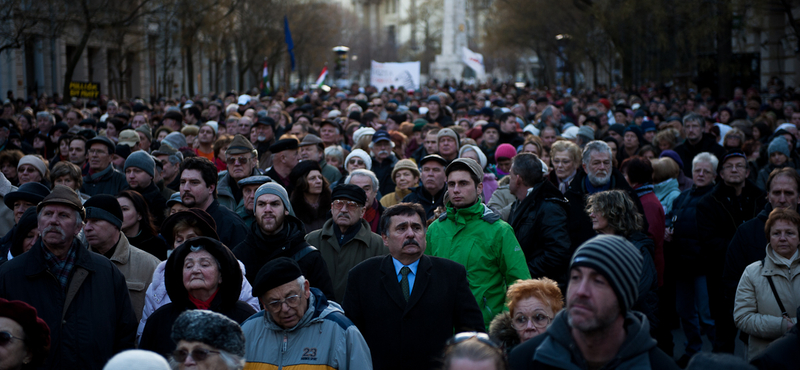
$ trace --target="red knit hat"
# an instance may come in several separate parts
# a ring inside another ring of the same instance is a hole
[[[0,317],[6,317],[16,322],[22,327],[25,334],[25,344],[32,352],[32,364],[35,366],[43,363],[50,349],[50,330],[45,321],[37,316],[37,310],[30,305],[22,301],[9,301],[0,297]]]
[[[495,152],[495,159],[504,158],[508,158],[510,159],[516,156],[517,152],[515,148],[510,144],[505,143],[507,144],[502,144],[498,146]]]

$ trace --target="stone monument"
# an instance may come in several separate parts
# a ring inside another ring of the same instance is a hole
[[[467,46],[466,13],[466,0],[444,0],[444,6],[443,29],[441,54],[435,56],[435,61],[430,64],[430,77],[441,81],[447,79],[455,79],[460,80],[465,67],[462,61],[462,49]]]

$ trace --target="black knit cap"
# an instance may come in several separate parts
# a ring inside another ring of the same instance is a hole
[[[624,313],[631,309],[638,297],[638,284],[643,268],[643,257],[636,247],[623,237],[614,235],[598,235],[585,242],[578,248],[573,256],[570,266],[570,270],[580,266],[592,268],[605,277],[616,294],[619,301],[620,310]]]
[[[287,150],[299,149],[299,144],[297,140],[293,138],[288,139],[283,139],[279,140],[269,147],[269,151],[274,154]]]
[[[118,228],[121,228],[123,218],[124,218],[120,205],[115,197],[107,194],[99,194],[92,197],[83,204],[86,210],[86,219],[97,219],[106,221],[114,225]]]
[[[335,200],[340,199],[346,199],[351,200],[361,205],[362,206],[366,204],[367,198],[365,191],[361,187],[351,184],[338,184],[333,190],[331,199]]]
[[[260,297],[272,289],[293,281],[302,276],[302,272],[298,264],[293,259],[286,257],[280,257],[272,260],[266,264],[261,268],[256,276],[252,291],[254,297]]]
[[[171,339],[176,343],[182,340],[190,342],[200,342],[210,346],[217,350],[221,350],[242,357],[245,355],[245,339],[240,325],[224,315],[208,310],[187,310],[178,316],[174,323],[172,328]]]

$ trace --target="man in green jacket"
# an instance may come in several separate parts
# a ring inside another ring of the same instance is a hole
[[[476,161],[466,158],[459,158],[450,163],[446,169],[448,194],[445,212],[429,227],[426,237],[428,248],[426,252],[431,255],[450,259],[465,266],[471,290],[483,315],[484,322],[487,328],[494,317],[505,309],[504,303],[507,287],[519,279],[531,279],[523,253],[511,227],[482,203],[480,196],[482,192],[482,169]]]

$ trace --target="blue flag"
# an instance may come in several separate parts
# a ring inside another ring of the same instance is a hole
[[[292,38],[289,27],[288,20],[287,16],[284,16],[284,25],[285,39],[290,57],[291,63],[291,70],[294,71],[295,67],[295,57],[293,51],[294,46]]]

